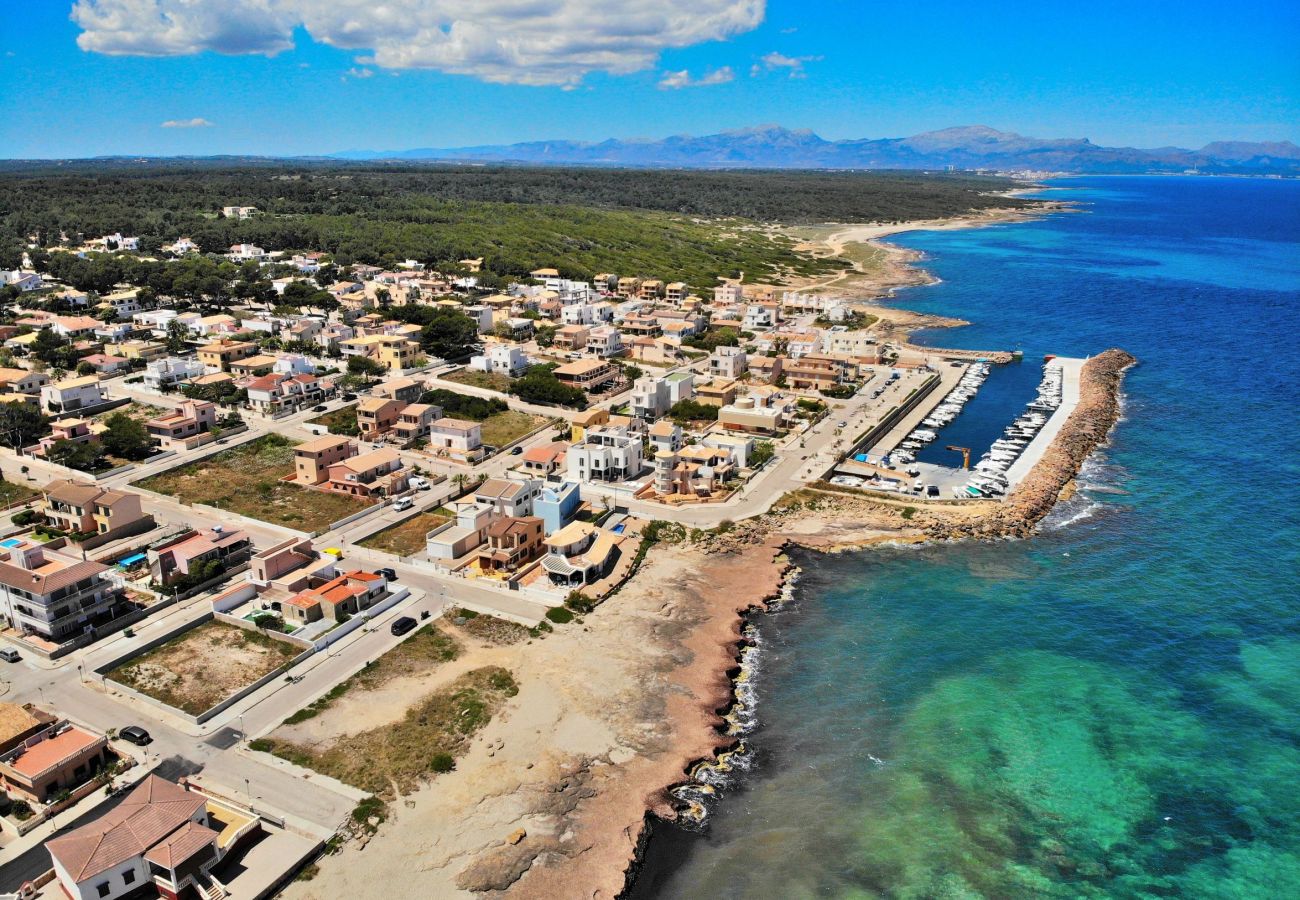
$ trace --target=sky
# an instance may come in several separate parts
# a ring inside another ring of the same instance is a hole
[[[0,0],[0,158],[59,158],[107,155],[326,154],[352,149],[444,148],[547,139],[593,140],[710,133],[765,124],[811,129],[826,139],[900,137],[949,126],[978,124],[1040,137],[1084,137],[1109,146],[1200,146],[1212,140],[1289,140],[1300,143],[1300,4],[1292,0],[1238,0],[1234,2],[951,2],[888,4],[866,0]]]

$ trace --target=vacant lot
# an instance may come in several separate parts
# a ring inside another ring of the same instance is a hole
[[[365,502],[347,496],[306,489],[279,480],[293,471],[293,442],[277,434],[270,434],[213,456],[151,477],[139,482],[140,487],[177,497],[185,502],[206,504],[253,518],[309,532],[322,530],[330,523],[365,508]]]
[[[435,760],[441,758],[443,767],[466,750],[470,738],[486,724],[506,700],[518,692],[510,672],[492,664],[458,672],[474,663],[471,658],[455,663],[432,691],[428,682],[438,681],[437,668],[458,658],[462,647],[437,626],[427,626],[383,657],[290,718],[273,736],[254,742],[253,747],[385,797],[408,792],[435,771]]]
[[[209,621],[144,654],[126,662],[108,673],[108,678],[193,715],[201,713],[287,662],[302,650],[286,642],[217,621]]]
[[[494,413],[482,422],[482,442],[495,447],[502,447],[535,429],[546,422],[547,418],[513,410]]]
[[[357,419],[357,405],[350,405],[323,414],[307,421],[309,425],[324,425],[332,434],[353,437],[359,435],[360,431]]]
[[[439,376],[443,380],[503,392],[507,391],[511,383],[511,379],[504,375],[462,368],[445,375]]]
[[[426,550],[426,536],[429,531],[449,520],[449,516],[433,512],[422,512],[402,522],[380,531],[359,542],[361,546],[395,554],[401,556],[413,556]]]

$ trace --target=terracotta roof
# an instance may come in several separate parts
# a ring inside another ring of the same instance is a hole
[[[50,482],[44,489],[45,493],[53,499],[76,506],[85,507],[92,503],[103,493],[102,489],[94,485],[74,481],[66,479],[59,479]]]
[[[76,882],[80,883],[137,856],[141,856],[189,820],[205,803],[204,798],[151,774],[116,807],[100,818],[65,835],[47,840],[46,848]]]
[[[80,561],[64,564],[60,561],[50,562],[36,570],[28,570],[7,562],[0,561],[0,584],[30,592],[39,595],[47,595],[59,589],[106,571],[108,567],[90,560]]]
[[[204,825],[190,821],[145,853],[145,860],[171,870],[205,848],[215,843],[219,836],[218,832]]]
[[[48,769],[74,757],[106,741],[105,737],[87,732],[73,726],[52,737],[35,744],[10,763],[14,770],[30,778],[34,778]]]
[[[341,444],[350,443],[350,439],[344,436],[336,435],[327,435],[305,442],[296,446],[294,451],[319,452],[333,448]]]

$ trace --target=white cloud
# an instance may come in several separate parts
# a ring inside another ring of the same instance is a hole
[[[349,77],[357,79],[365,79],[373,77],[375,73],[372,69],[353,67],[345,71],[344,80]]]
[[[165,128],[189,128],[214,127],[214,123],[204,118],[199,117],[195,117],[190,119],[170,120],[162,122],[160,127]]]
[[[782,70],[788,70],[790,78],[798,78],[807,77],[804,68],[806,63],[818,61],[824,58],[819,55],[802,56],[794,57],[788,56],[776,51],[763,55],[760,61],[752,66],[750,72],[751,76],[757,76],[765,71]]]
[[[75,0],[71,17],[82,29],[77,42],[85,50],[109,54],[160,56],[186,55],[209,50],[221,53],[274,55],[293,46],[293,30],[301,25],[315,40],[343,49],[371,51],[360,63],[390,69],[433,69],[494,82],[542,85],[575,85],[590,71],[621,75],[653,67],[661,51],[725,38],[754,29],[764,20],[765,0],[533,0],[393,0],[375,4],[374,0]]]
[[[672,90],[690,87],[707,86],[721,84],[733,81],[735,77],[734,70],[729,66],[724,66],[718,69],[707,72],[698,79],[693,78],[688,70],[666,71],[658,83],[658,87],[662,90]]]

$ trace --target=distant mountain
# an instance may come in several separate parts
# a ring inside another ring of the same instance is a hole
[[[725,168],[935,169],[949,167],[1006,171],[1030,170],[1081,173],[1120,173],[1200,171],[1214,173],[1259,173],[1300,175],[1300,147],[1290,142],[1214,142],[1196,151],[1171,147],[1151,149],[1113,148],[1096,145],[1087,139],[1041,139],[979,126],[954,127],[903,138],[828,141],[808,130],[793,130],[771,125],[701,136],[680,135],[658,140],[607,140],[595,143],[559,140],[443,149],[427,148],[396,151],[351,150],[334,154],[334,158],[365,160],[382,159],[484,161],[553,164]]]

